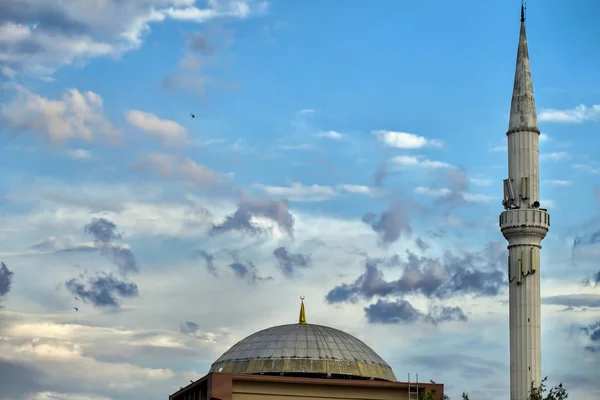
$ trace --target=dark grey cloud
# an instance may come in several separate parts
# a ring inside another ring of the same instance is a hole
[[[123,237],[116,230],[116,225],[112,222],[104,218],[94,218],[91,223],[87,224],[84,228],[85,232],[92,235],[97,243],[104,244],[104,245],[111,244],[115,240],[119,240]]]
[[[231,231],[240,231],[250,235],[257,235],[266,232],[266,230],[251,222],[252,215],[249,211],[239,208],[232,214],[227,216],[221,224],[214,224],[210,232],[211,235],[215,235]]]
[[[230,231],[240,231],[254,235],[265,232],[265,230],[255,224],[250,220],[253,216],[266,218],[276,223],[278,227],[292,237],[295,223],[293,215],[290,213],[288,201],[284,199],[276,200],[272,200],[264,198],[249,197],[242,194],[238,203],[238,207],[234,213],[226,217],[222,224],[214,225],[211,230],[211,234],[219,234]]]
[[[573,307],[579,307],[600,308],[600,294],[572,294],[570,295],[562,295],[543,297],[542,300],[542,304],[556,305],[560,305],[564,306],[569,307],[573,310]]]
[[[187,47],[191,52],[198,53],[206,55],[210,55],[214,53],[216,47],[209,42],[206,36],[199,32],[195,32],[190,34],[187,38]]]
[[[12,277],[15,274],[11,271],[10,271],[4,262],[0,262],[0,298],[6,295],[10,291],[11,287]]]
[[[212,275],[217,276],[217,270],[214,264],[214,260],[215,256],[214,254],[211,254],[203,250],[196,250],[196,255],[204,259],[206,264],[207,269]]]
[[[588,338],[591,343],[584,347],[585,350],[594,353],[600,353],[600,320],[588,326],[582,327],[581,330]]]
[[[436,206],[446,205],[451,207],[453,206],[469,204],[466,200],[464,196],[468,188],[468,177],[466,171],[461,168],[448,168],[441,171],[436,184],[448,189],[448,193],[440,198],[436,202]]]
[[[386,301],[379,299],[376,303],[364,308],[365,313],[369,323],[412,323],[422,319],[424,314],[418,310],[408,301],[399,299],[394,302]]]
[[[213,25],[210,29],[190,34],[187,38],[185,51],[176,68],[162,80],[162,89],[173,90],[179,89],[192,90],[197,94],[205,96],[209,88],[227,88],[236,87],[235,83],[222,80],[214,73],[224,64],[232,63],[235,58],[228,50],[235,40],[233,31]]]
[[[456,306],[454,307],[438,306],[434,306],[425,316],[425,320],[432,323],[434,325],[445,322],[456,321],[461,321],[465,322],[468,321],[468,317],[464,312],[461,307]]]
[[[242,262],[236,260],[231,264],[229,266],[238,278],[242,279],[246,279],[249,284],[253,284],[259,281],[264,281],[273,279],[270,277],[263,277],[259,276],[259,272],[254,263],[250,261]]]
[[[206,208],[192,201],[188,201],[189,208],[185,210],[185,215],[186,219],[185,224],[188,226],[200,225],[203,224],[213,217],[212,213]]]
[[[445,322],[456,321],[467,321],[468,319],[466,315],[460,307],[454,307],[434,306],[429,313],[424,313],[415,308],[409,301],[402,299],[398,299],[394,301],[387,301],[380,299],[375,303],[364,308],[367,319],[369,323],[400,324],[408,324],[420,321],[428,322],[434,325]]]
[[[298,253],[294,254],[289,252],[284,246],[277,248],[273,251],[273,254],[277,260],[279,266],[283,272],[288,278],[294,276],[296,269],[309,267],[311,264],[311,260],[310,255],[306,255]]]
[[[600,217],[596,216],[580,226],[580,234],[573,240],[572,251],[572,260],[573,264],[580,262],[592,265],[596,267],[598,258],[600,255]],[[600,285],[600,270],[599,270],[583,281],[587,285],[595,286]]]
[[[115,240],[122,240],[122,235],[116,231],[116,225],[112,222],[104,218],[96,218],[84,227],[84,231],[94,237],[94,242],[98,247],[102,253],[111,258],[114,263],[118,266],[120,274],[124,276],[131,272],[139,272],[139,267],[135,258],[131,250],[114,243]]]
[[[406,204],[397,202],[391,205],[390,208],[382,212],[379,216],[372,212],[364,214],[361,221],[371,226],[373,230],[379,234],[382,244],[385,245],[392,243],[398,240],[402,234],[410,234],[412,230],[409,220],[409,210]]]
[[[416,246],[423,252],[429,249],[430,245],[420,238],[416,238],[415,241]]]
[[[398,296],[409,294],[421,294],[427,297],[443,299],[458,295],[497,296],[505,285],[505,277],[503,265],[506,255],[506,249],[501,242],[491,242],[483,251],[474,253],[462,252],[456,255],[447,250],[440,259],[423,256],[418,256],[407,250],[407,258],[400,263],[404,273],[399,279],[387,282],[379,268],[380,260],[368,259],[366,263],[366,271],[352,283],[339,285],[330,291],[326,297],[327,303],[352,302],[361,297],[369,300],[376,296],[384,297],[393,295]]]
[[[195,323],[194,322],[186,321],[187,322],[183,322],[180,326],[180,332],[184,334],[192,334],[196,333],[199,329],[199,326]]]
[[[44,389],[41,384],[42,372],[33,366],[28,365],[15,361],[0,358],[0,398],[7,399],[14,399],[23,398],[27,395],[33,394]]]
[[[380,163],[374,174],[374,187],[379,188],[383,186],[384,180],[388,177],[388,173],[387,164],[388,160],[384,158]]]
[[[139,293],[137,285],[135,283],[117,279],[112,274],[106,274],[89,279],[87,283],[83,283],[74,278],[65,283],[66,288],[71,292],[75,298],[92,304],[97,307],[119,307],[120,303],[118,298],[124,298],[137,297]]]

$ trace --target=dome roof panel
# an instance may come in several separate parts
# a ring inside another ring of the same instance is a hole
[[[371,348],[355,337],[337,329],[319,325],[301,323],[273,327],[255,333],[235,344],[212,364],[210,372],[214,372],[220,369],[224,372],[251,373],[278,373],[296,374],[300,373],[317,374],[324,374],[328,373],[396,381],[390,366]],[[293,360],[293,362],[281,362],[281,360]]]

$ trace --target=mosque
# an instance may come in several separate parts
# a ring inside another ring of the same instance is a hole
[[[284,399],[323,400],[335,399],[388,400],[418,400],[420,393],[435,390],[436,400],[441,400],[444,386],[438,383],[398,382],[391,368],[376,352],[356,337],[331,327],[307,323],[303,296],[298,323],[272,327],[257,332],[238,342],[213,363],[207,375],[170,396],[168,400],[280,400]]]
[[[443,400],[444,384],[411,382],[410,374],[406,383],[397,381],[391,367],[373,350],[357,338],[334,328],[306,323],[304,305],[302,301],[299,323],[273,327],[254,333],[236,344],[213,363],[207,375],[170,396],[169,400],[224,400],[337,399],[418,400],[420,394],[435,390],[435,399]],[[542,382],[541,359],[540,266],[541,243],[550,228],[550,215],[546,209],[540,207],[539,194],[539,132],[531,75],[525,24],[525,6],[521,4],[521,24],[507,140],[508,144],[508,178],[503,180],[504,195],[503,204],[504,210],[499,217],[499,227],[508,244],[507,277],[509,293],[510,400],[527,400],[531,383],[537,387]]]

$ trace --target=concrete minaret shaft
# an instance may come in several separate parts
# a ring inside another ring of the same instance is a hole
[[[539,136],[527,44],[524,11],[523,5],[521,11],[521,23],[509,125],[507,133],[508,141],[508,179],[504,180],[504,196],[503,205],[506,210],[501,213],[499,223],[502,234],[508,242],[509,255],[508,261],[510,341],[510,400],[527,400],[531,384],[540,385],[542,376],[541,366],[540,275],[540,255],[541,243],[548,231],[550,223],[549,215],[545,209],[540,208],[539,195]]]

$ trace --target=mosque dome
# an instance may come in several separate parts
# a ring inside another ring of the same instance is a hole
[[[235,344],[213,363],[209,373],[216,372],[242,374],[280,375],[304,377],[323,377],[396,381],[395,376],[390,366],[373,350],[359,339],[347,333],[327,326],[307,324],[302,301],[299,323],[277,326],[258,331]]]

